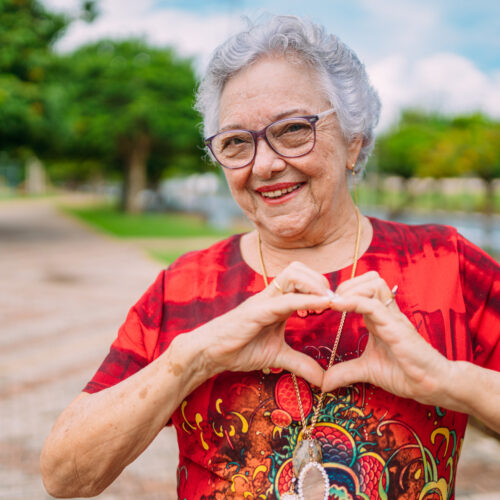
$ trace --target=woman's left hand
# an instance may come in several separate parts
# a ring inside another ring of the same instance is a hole
[[[365,382],[373,384],[389,392],[401,397],[414,399],[424,404],[443,405],[443,397],[442,388],[450,373],[450,362],[421,337],[409,320],[400,310],[397,304],[397,299],[391,300],[392,293],[386,282],[374,270],[342,283],[336,291],[336,298],[331,301],[332,309],[362,314],[369,333],[369,339],[362,355],[358,358],[334,365],[324,375],[322,389],[328,391],[357,382]]]

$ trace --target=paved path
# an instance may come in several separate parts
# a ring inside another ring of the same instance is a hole
[[[129,308],[156,277],[162,266],[151,260],[137,247],[92,232],[73,220],[59,215],[48,201],[0,202],[0,500],[38,500],[51,498],[44,492],[39,475],[38,457],[44,439],[58,414],[80,391],[104,357]],[[102,500],[162,500],[175,498],[175,473],[177,449],[173,431],[167,428],[136,463],[132,464],[106,492],[99,496]]]
[[[118,327],[130,307],[154,279],[162,266],[148,259],[139,247],[101,235],[87,229],[75,221],[57,213],[49,201],[0,202],[0,500],[39,500],[51,498],[44,492],[38,470],[38,458],[43,441],[58,414],[83,387],[105,355]],[[126,470],[114,484],[98,497],[102,500],[168,500],[176,498],[175,491],[176,444],[173,431],[167,428],[140,458]],[[500,443],[472,429],[465,444],[458,482],[457,500],[500,500]]]

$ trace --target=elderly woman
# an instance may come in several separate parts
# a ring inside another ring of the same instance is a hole
[[[223,170],[234,198],[254,225],[254,231],[232,237],[202,251],[187,253],[164,271],[131,310],[109,354],[91,381],[58,419],[43,449],[42,468],[47,490],[56,497],[93,496],[105,489],[151,442],[165,425],[175,425],[179,442],[178,497],[184,499],[266,498],[289,499],[453,499],[457,464],[468,414],[474,415],[492,428],[500,431],[500,293],[498,264],[451,228],[431,225],[410,227],[361,215],[351,199],[348,184],[362,169],[372,146],[380,105],[362,64],[347,46],[315,25],[292,17],[275,17],[230,39],[216,50],[198,93],[198,107],[205,118],[206,144]]]

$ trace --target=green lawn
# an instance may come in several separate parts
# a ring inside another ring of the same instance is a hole
[[[169,265],[174,262],[177,258],[191,250],[190,248],[182,248],[184,249],[174,250],[169,251],[153,250],[149,251],[150,256],[154,259],[164,264]]]
[[[176,238],[210,236],[228,236],[232,232],[219,230],[207,225],[201,217],[197,216],[178,213],[158,213],[136,214],[127,214],[107,206],[91,207],[63,207],[64,211],[77,217],[95,227],[118,237],[127,238]]]

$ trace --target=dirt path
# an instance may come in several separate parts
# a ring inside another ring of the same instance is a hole
[[[51,498],[44,492],[38,470],[38,457],[44,439],[58,414],[81,389],[92,375],[105,354],[129,308],[154,279],[162,266],[149,259],[137,244],[127,243],[101,235],[58,213],[50,201],[0,202],[0,500],[38,500]],[[177,450],[173,431],[167,428],[143,455],[123,473],[111,487],[98,497],[102,500],[168,500],[175,498],[175,473]],[[500,444],[473,429],[468,435],[459,472],[457,499],[484,500],[500,499]]]

